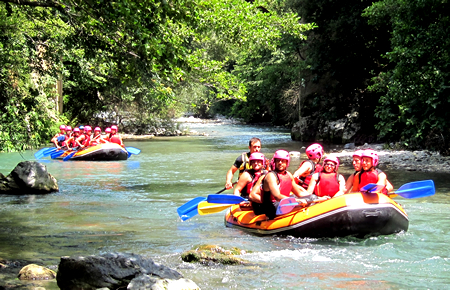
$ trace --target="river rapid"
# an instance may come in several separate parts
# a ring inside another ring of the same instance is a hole
[[[394,198],[405,208],[410,220],[409,231],[393,235],[368,238],[304,239],[280,236],[258,237],[224,226],[224,212],[202,216],[198,215],[184,222],[179,219],[176,209],[189,200],[217,192],[224,187],[225,175],[237,156],[246,151],[250,137],[259,137],[262,141],[262,151],[269,159],[277,148],[302,152],[301,159],[293,159],[289,169],[292,173],[305,158],[303,144],[292,140],[288,131],[266,127],[211,123],[203,124],[188,124],[190,130],[205,132],[204,136],[159,138],[138,142],[126,142],[126,146],[138,147],[143,151],[126,161],[108,162],[67,162],[41,159],[58,182],[61,192],[42,196],[20,196],[0,195],[0,258],[11,261],[23,260],[51,267],[57,265],[61,256],[98,254],[112,251],[129,252],[143,255],[177,270],[204,289],[328,289],[342,288],[374,289],[445,289],[450,283],[450,250],[447,243],[450,238],[450,174],[385,170],[395,189],[408,182],[426,179],[434,179],[437,193],[430,197],[415,199]],[[250,252],[241,256],[249,265],[230,266],[189,264],[180,260],[181,253],[203,244],[242,248]],[[32,151],[21,153],[0,153],[0,171],[6,176],[21,160],[34,160]],[[0,286],[8,284],[15,278],[0,272]],[[351,164],[343,164],[339,172],[347,177],[352,171]],[[47,289],[58,289],[55,280],[39,284]],[[327,146],[326,151],[340,148],[336,146]]]

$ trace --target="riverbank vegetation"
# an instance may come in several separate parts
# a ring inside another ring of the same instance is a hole
[[[252,122],[270,122],[276,125],[292,125],[301,118],[313,118],[318,129],[325,120],[336,120],[352,114],[361,127],[354,138],[363,142],[367,140],[395,141],[410,149],[425,148],[448,153],[450,134],[447,106],[449,101],[450,25],[448,1],[388,0],[377,1],[293,0],[276,1],[272,0],[205,0],[183,1],[161,0],[127,1],[32,1],[0,0],[0,148],[1,152],[35,147],[49,139],[60,123],[81,124],[118,124],[123,132],[146,134],[150,128],[187,111],[205,118],[218,113]]]

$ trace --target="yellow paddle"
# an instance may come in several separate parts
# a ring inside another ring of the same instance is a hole
[[[203,201],[198,204],[198,213],[201,215],[206,215],[220,212],[235,204],[226,204],[208,203],[207,201]]]

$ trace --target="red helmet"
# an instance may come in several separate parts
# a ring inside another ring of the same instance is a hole
[[[105,133],[111,133],[111,127],[110,129],[109,127],[105,129]]]
[[[118,131],[118,127],[116,125],[112,125],[114,126],[111,126],[111,130],[115,130],[117,132]]]
[[[321,159],[324,154],[324,152],[323,148],[320,144],[316,143],[315,143],[306,148],[306,153],[309,159],[317,159],[315,158]]]
[[[331,161],[331,162],[335,163],[336,167],[335,166],[335,171],[336,173],[340,164],[339,159],[335,156],[328,156],[324,159],[323,163],[323,167],[325,167],[325,163],[327,163],[327,161]]]
[[[376,167],[378,164],[379,158],[377,152],[371,149],[366,149],[368,150],[364,150],[362,154],[362,157],[367,157],[372,158],[373,167]]]
[[[72,131],[72,127],[70,126],[66,126],[65,130],[68,131]]]
[[[99,127],[95,127],[94,131],[100,131],[101,133],[101,128]]]
[[[59,129],[62,130],[66,130],[66,126],[64,125],[60,125]]]

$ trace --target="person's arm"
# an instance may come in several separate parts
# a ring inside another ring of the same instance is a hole
[[[388,192],[392,192],[394,188],[393,185],[389,182],[390,181],[386,179],[386,189]]]
[[[312,166],[310,162],[303,162],[299,168],[294,172],[293,177],[296,178],[305,176],[309,174],[312,170]]]
[[[58,137],[56,134],[51,140],[52,143],[59,149],[60,149],[60,145],[59,147],[57,138]]]
[[[228,189],[232,188],[233,186],[232,181],[232,177],[233,179],[234,173],[239,169],[236,166],[232,165],[230,169],[228,171],[226,175],[226,179],[225,188]]]
[[[312,175],[310,181],[309,186],[308,184],[308,188],[307,190],[308,194],[313,194],[314,192],[315,187],[317,182],[318,177],[318,173],[316,173]]]
[[[274,174],[268,174],[263,185],[263,189],[266,191],[270,191],[272,196],[278,201],[286,197],[287,196],[282,195],[280,192],[278,185],[278,180],[276,175]]]
[[[359,181],[360,177],[359,177],[362,171],[361,171],[356,174],[355,174],[353,178],[353,182],[350,192],[352,193],[357,192],[359,192]],[[355,191],[353,188],[353,184],[357,185],[356,186],[356,187]]]
[[[345,191],[343,192],[348,193],[351,191],[351,190],[353,186],[353,182],[354,174],[351,174],[347,180],[345,186]]]
[[[345,194],[346,190],[346,185],[345,178],[341,175],[339,175],[339,191],[333,196],[336,197],[340,196],[344,194]]]
[[[296,183],[291,173],[287,173],[290,174],[292,181],[292,192],[298,197],[303,197],[311,195],[302,187],[296,184]]]
[[[235,188],[234,189],[234,195],[239,196],[241,195],[241,191],[245,188],[248,183],[252,181],[251,178],[250,174],[248,172],[244,172],[240,177]]]
[[[387,184],[387,177],[385,173],[383,172],[381,172],[378,176],[378,178],[377,185],[381,185],[386,186]]]

